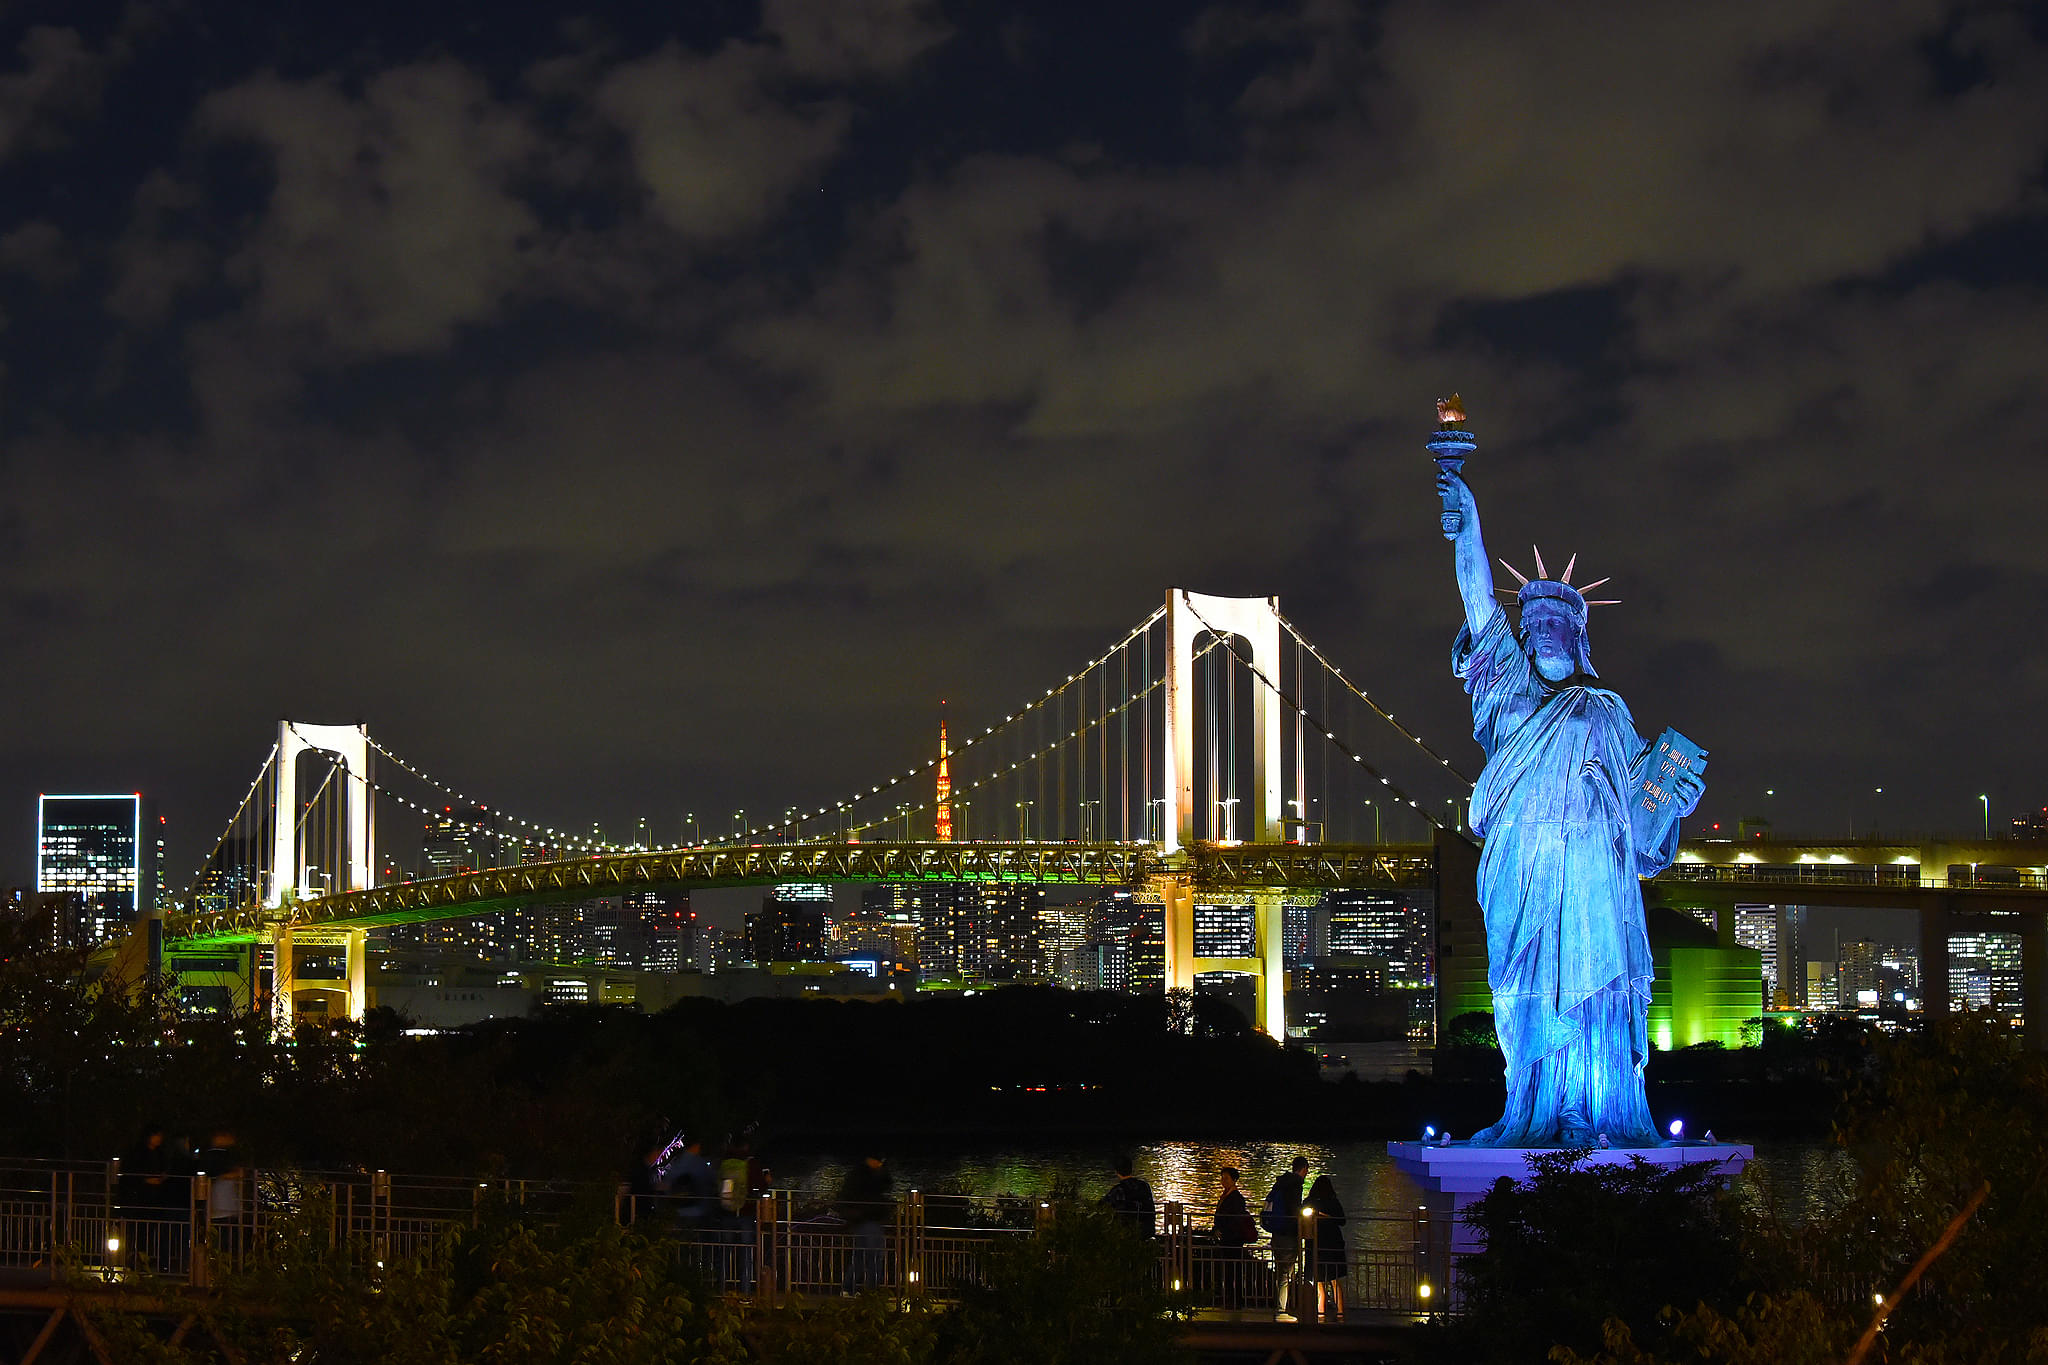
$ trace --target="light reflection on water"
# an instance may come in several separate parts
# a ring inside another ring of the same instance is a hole
[[[1253,1213],[1297,1153],[1310,1161],[1309,1179],[1327,1173],[1351,1217],[1350,1236],[1354,1246],[1405,1247],[1412,1245],[1414,1216],[1422,1192],[1394,1166],[1383,1141],[1272,1142],[1165,1141],[1132,1147],[1135,1174],[1152,1184],[1157,1205],[1181,1201],[1198,1228],[1206,1228],[1221,1192],[1220,1168],[1230,1164],[1242,1172],[1241,1184]],[[1100,1198],[1115,1181],[1112,1148],[1049,1146],[938,1152],[923,1149],[888,1153],[897,1191],[1039,1197],[1062,1185],[1074,1185],[1085,1199]],[[1745,1201],[1756,1207],[1774,1207],[1795,1223],[1809,1219],[1827,1207],[1847,1168],[1846,1158],[1834,1147],[1818,1143],[1760,1144],[1757,1159],[1743,1183]],[[795,1188],[815,1200],[829,1200],[839,1188],[847,1166],[830,1158],[772,1161],[776,1185]]]

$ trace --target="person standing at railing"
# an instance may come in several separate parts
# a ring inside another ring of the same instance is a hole
[[[682,1152],[675,1158],[670,1171],[670,1187],[676,1198],[677,1231],[686,1239],[699,1239],[711,1227],[718,1208],[717,1182],[712,1165],[704,1153],[703,1138],[693,1136],[685,1142]]]
[[[664,1164],[666,1150],[663,1146],[657,1145],[649,1148],[638,1166],[634,1169],[629,1185],[631,1220],[637,1224],[646,1219],[649,1227],[662,1198],[668,1193],[669,1183]]]
[[[217,1129],[213,1134],[208,1147],[202,1150],[197,1159],[198,1172],[209,1176],[207,1223],[215,1248],[232,1265],[239,1259],[242,1242],[242,1214],[248,1173],[236,1148],[234,1135],[228,1129]]]
[[[884,1283],[885,1227],[893,1212],[893,1180],[881,1155],[871,1153],[849,1171],[841,1186],[838,1209],[851,1234],[852,1246],[841,1285],[849,1295],[863,1288],[879,1287]]]
[[[1315,1249],[1313,1263],[1318,1315],[1334,1314],[1341,1318],[1344,1312],[1342,1283],[1348,1272],[1348,1250],[1345,1227],[1346,1215],[1329,1175],[1323,1172],[1317,1176],[1308,1193],[1306,1206],[1313,1211]]]
[[[1213,1236],[1218,1249],[1216,1268],[1221,1306],[1233,1310],[1241,1306],[1249,1262],[1245,1248],[1258,1239],[1258,1226],[1239,1187],[1240,1173],[1236,1167],[1226,1166],[1219,1171],[1224,1186],[1212,1219]]]
[[[172,1204],[179,1194],[170,1172],[171,1153],[162,1125],[146,1124],[141,1136],[122,1158],[118,1187],[118,1213],[125,1223],[131,1261],[164,1272],[170,1269],[170,1230],[167,1220],[177,1214]]]
[[[1303,1185],[1310,1164],[1304,1156],[1298,1155],[1292,1159],[1288,1172],[1277,1178],[1262,1206],[1258,1221],[1270,1236],[1276,1284],[1276,1315],[1291,1320],[1288,1313],[1291,1282],[1301,1259],[1303,1243],[1300,1231],[1300,1213],[1303,1203]]]
[[[1142,1236],[1149,1238],[1155,1236],[1156,1226],[1154,1195],[1149,1183],[1135,1176],[1133,1159],[1127,1154],[1119,1154],[1113,1163],[1118,1180],[1102,1199],[1102,1204]]]

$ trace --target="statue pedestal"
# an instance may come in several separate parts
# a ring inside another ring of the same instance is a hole
[[[1456,1304],[1456,1259],[1479,1251],[1484,1244],[1477,1230],[1465,1223],[1463,1211],[1504,1177],[1518,1182],[1529,1177],[1528,1156],[1555,1149],[1473,1147],[1461,1144],[1441,1146],[1412,1142],[1388,1142],[1388,1151],[1397,1168],[1423,1189],[1426,1202],[1418,1212],[1419,1274],[1444,1306]],[[1618,1164],[1637,1159],[1661,1168],[1711,1162],[1724,1177],[1736,1177],[1755,1156],[1752,1145],[1689,1140],[1650,1148],[1613,1148],[1589,1152],[1583,1165]]]

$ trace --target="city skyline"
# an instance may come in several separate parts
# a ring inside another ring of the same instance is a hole
[[[1674,719],[1713,753],[1706,820],[1767,816],[1788,833],[1969,828],[2041,806],[2048,648],[2027,626],[2047,572],[2030,511],[2042,484],[2043,130],[2048,34],[2025,15],[1603,12],[1569,5],[1468,23],[1438,8],[1187,4],[1107,16],[1092,8],[777,0],[673,21],[607,5],[572,23],[519,7],[188,18],[108,3],[17,7],[0,29],[10,113],[0,132],[9,213],[0,219],[0,457],[13,507],[0,601],[11,643],[0,809],[55,790],[146,790],[167,815],[170,881],[190,871],[279,714],[369,725],[492,802],[568,826],[679,828],[685,811],[812,805],[926,756],[938,697],[966,736],[1093,654],[1170,586],[1269,594],[1419,732],[1474,758],[1444,660],[1458,617],[1421,444],[1434,395],[1462,389],[1481,445],[1468,469],[1503,551],[1562,535],[1623,602],[1596,617],[1593,650],[1650,733]],[[13,840],[0,847],[0,882],[31,877]]]

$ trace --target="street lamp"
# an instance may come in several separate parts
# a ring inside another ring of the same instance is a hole
[[[1381,811],[1375,799],[1366,798],[1365,802],[1371,809],[1374,816],[1375,832],[1375,845],[1383,844],[1381,821]]]
[[[1234,808],[1241,798],[1233,797],[1218,799],[1216,803],[1222,812],[1222,837],[1225,842],[1234,842]]]
[[[1164,830],[1167,813],[1168,797],[1153,798],[1147,805],[1148,836],[1155,842],[1163,842]],[[1159,818],[1155,833],[1151,827],[1151,806],[1159,807]]]
[[[688,840],[693,846],[701,842],[697,819],[693,812],[687,812],[684,817],[685,824],[688,835]]]
[[[1983,810],[1983,837],[1987,842],[1989,837],[1988,830],[1988,794],[1980,794],[1980,800]]]
[[[785,817],[785,823],[790,840],[801,842],[801,813],[796,807],[786,808]]]
[[[1077,803],[1080,828],[1080,836],[1083,841],[1090,841],[1093,835],[1090,807],[1098,807],[1102,804],[1099,799],[1084,799]]]
[[[733,813],[733,842],[738,843],[742,841],[743,835],[747,828],[745,811],[737,808]]]
[[[1017,801],[1016,805],[1019,825],[1019,842],[1029,842],[1029,824],[1030,808],[1034,803],[1029,799]]]

